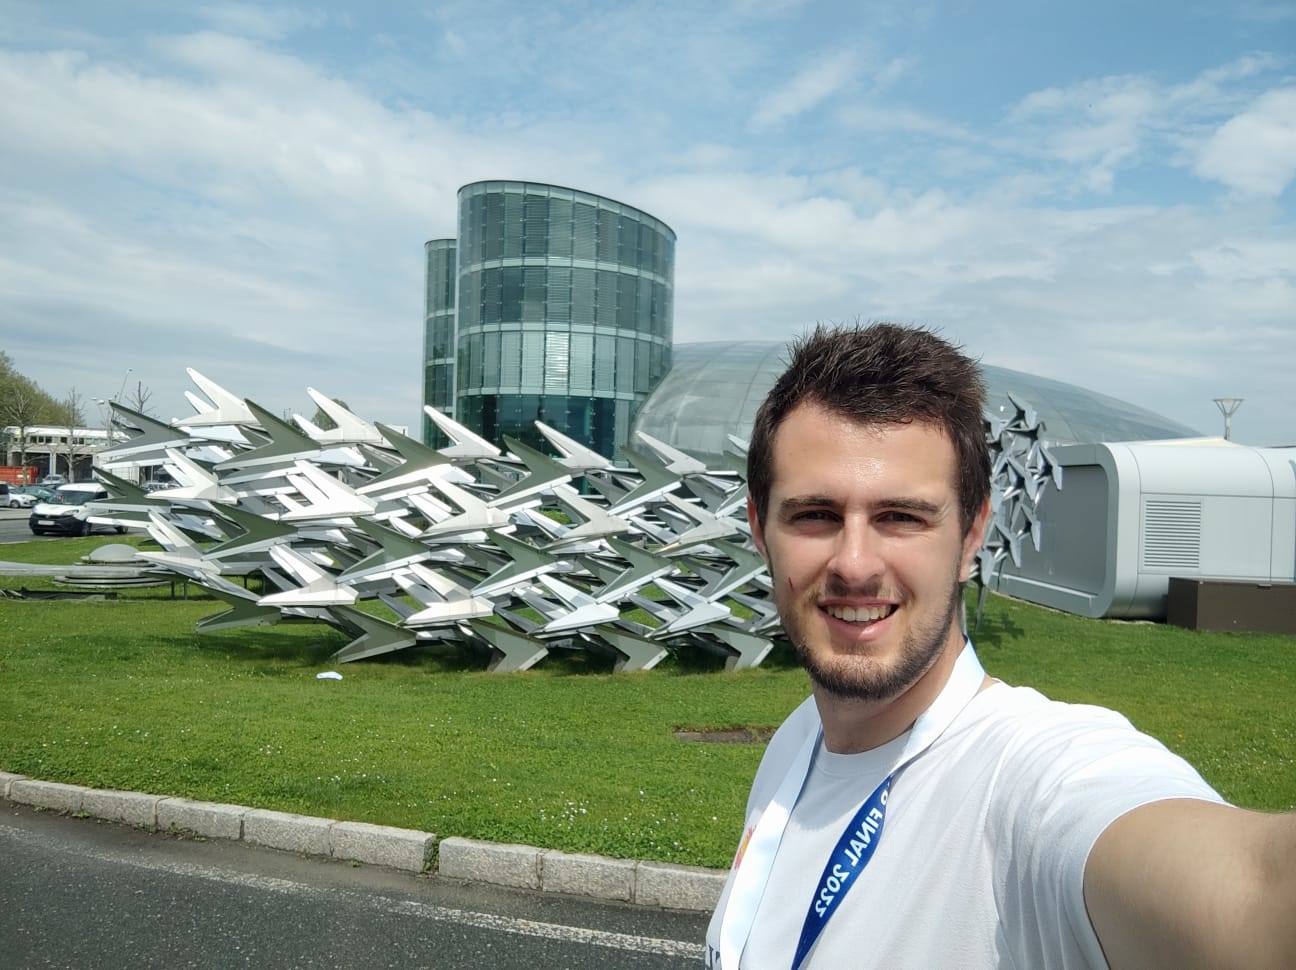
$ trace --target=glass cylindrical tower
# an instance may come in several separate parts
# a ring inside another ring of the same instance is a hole
[[[448,414],[454,413],[454,363],[456,284],[456,239],[437,239],[425,243],[426,258],[425,317],[423,352],[423,403]],[[435,427],[425,415],[423,421],[423,439],[432,444]]]
[[[633,416],[670,367],[673,329],[673,282],[675,233],[665,223],[632,206],[568,188],[526,182],[488,181],[469,184],[459,190],[456,419],[495,443],[505,434],[539,443],[532,421],[539,419],[610,457],[627,442]]]

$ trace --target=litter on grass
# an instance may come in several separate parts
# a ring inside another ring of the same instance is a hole
[[[339,673],[335,671],[326,671],[317,674],[315,679],[322,680],[342,680],[343,676]]]

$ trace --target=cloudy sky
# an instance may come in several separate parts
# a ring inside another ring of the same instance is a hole
[[[1234,437],[1255,444],[1296,441],[1296,2],[1250,2],[818,2],[794,0],[408,3],[378,14],[357,3],[316,5],[0,0],[0,347],[50,392],[110,398],[128,376],[149,386],[162,416],[185,414],[186,364],[272,409],[312,412],[305,386],[345,399],[367,416],[415,426],[420,390],[423,241],[454,234],[456,188],[484,177],[565,183],[628,202],[661,217],[678,231],[675,340],[782,339],[817,321],[884,318],[933,324],[988,361],[1090,386],[1215,434],[1221,425],[1212,397],[1244,396]]]

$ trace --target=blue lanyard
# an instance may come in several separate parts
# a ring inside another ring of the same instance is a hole
[[[880,841],[885,818],[887,801],[894,774],[885,778],[858,810],[839,839],[819,879],[808,909],[792,964],[792,970],[798,970],[829,920],[869,862]]]

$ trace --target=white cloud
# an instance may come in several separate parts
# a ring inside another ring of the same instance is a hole
[[[1234,61],[1176,85],[1137,75],[1049,89],[1023,99],[1002,126],[953,125],[932,110],[879,101],[841,107],[835,115],[854,120],[788,148],[770,130],[859,83],[866,86],[904,73],[890,61],[872,75],[855,59],[767,104],[769,124],[752,143],[745,114],[675,138],[678,114],[618,116],[534,109],[568,81],[498,114],[490,98],[467,104],[425,99],[412,106],[350,76],[262,42],[209,32],[161,38],[139,58],[86,52],[0,52],[0,125],[8,134],[0,165],[0,343],[57,393],[73,382],[89,393],[110,394],[128,365],[177,412],[186,363],[273,408],[305,405],[302,388],[316,385],[375,417],[412,425],[418,412],[423,240],[454,233],[456,188],[493,175],[559,182],[620,198],[665,218],[678,232],[676,339],[783,338],[814,321],[887,316],[941,326],[993,363],[1013,362],[1141,404],[1203,428],[1213,427],[1211,396],[1241,387],[1252,416],[1289,414],[1296,231],[1276,207],[1238,197],[1188,204],[1098,205],[1071,192],[1078,178],[1113,178],[1141,160],[1163,163],[1255,112],[1275,117],[1259,92],[1274,64],[1262,57]],[[596,26],[599,36],[646,55],[651,32],[624,13]],[[738,37],[727,83],[738,93],[763,61]],[[465,15],[453,27],[469,51],[480,49],[482,24]],[[42,356],[40,333],[64,335],[81,353]],[[519,67],[530,84],[553,80],[538,60]],[[1290,421],[1271,416],[1266,436],[1277,439]],[[887,133],[883,150],[860,145],[873,132]],[[439,31],[428,48],[446,56]],[[662,63],[644,61],[635,70],[646,75]],[[626,82],[630,101],[644,90]],[[436,69],[459,72],[454,58]]]
[[[823,57],[799,71],[790,81],[767,95],[759,103],[752,117],[752,124],[759,128],[774,126],[813,108],[854,80],[859,70],[858,57],[851,51],[842,51]]]
[[[1201,176],[1217,180],[1234,189],[1255,195],[1274,196],[1281,194],[1296,175],[1296,86],[1267,92],[1246,109],[1219,127],[1201,148],[1195,170]]]
[[[215,28],[225,32],[262,39],[275,39],[305,28],[322,26],[329,18],[320,10],[305,10],[293,7],[271,7],[246,3],[231,2],[218,4],[203,8],[199,12],[200,16]]]

